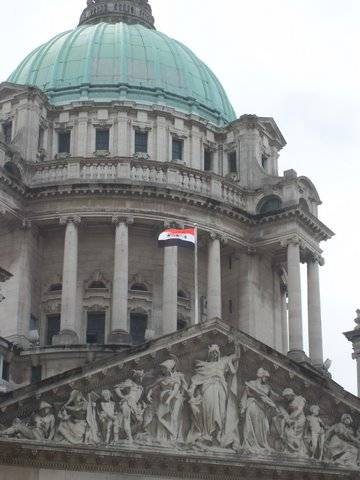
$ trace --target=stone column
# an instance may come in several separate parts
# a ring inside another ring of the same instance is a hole
[[[300,243],[296,240],[288,242],[287,251],[288,275],[288,294],[289,302],[288,306],[289,310],[289,356],[296,360],[301,360],[305,359],[303,343],[302,305],[301,284],[300,259]]]
[[[287,291],[286,287],[282,285],[280,288],[281,288],[281,314],[282,336],[282,346],[283,352],[286,356],[289,350],[289,333],[288,320],[287,295]]]
[[[319,272],[319,264],[316,258],[309,260],[307,264],[308,294],[308,321],[309,343],[309,353],[312,363],[316,366],[323,366],[323,349],[322,330],[321,307]]]
[[[164,247],[164,259],[163,282],[163,327],[162,325],[163,334],[168,334],[177,331],[177,308],[178,286],[178,247]]]
[[[356,312],[357,316],[354,320],[356,324],[354,330],[344,333],[347,339],[352,343],[353,348],[353,352],[352,359],[356,360],[357,366],[357,385],[358,395],[360,398],[360,308]]]
[[[108,343],[126,343],[130,342],[128,316],[128,287],[129,255],[129,224],[133,223],[133,219],[126,219],[119,217],[114,217],[112,220],[116,227],[115,236],[114,263],[113,285],[112,292],[112,311],[111,332],[108,339]]]
[[[208,265],[207,288],[208,319],[218,318],[222,319],[222,306],[221,283],[221,246],[220,239],[217,235],[211,234],[208,246]]]
[[[21,242],[19,252],[19,259],[17,275],[19,280],[18,285],[18,319],[17,334],[20,335],[28,336],[29,333],[30,319],[32,312],[32,289],[33,277],[31,257],[32,253],[35,249],[36,241],[34,238],[35,233],[35,228],[30,221],[24,220],[22,225]]]
[[[57,345],[74,344],[79,343],[79,336],[76,331],[77,301],[78,262],[78,226],[81,220],[80,217],[67,217],[60,219],[60,224],[65,225],[64,257],[63,262],[62,290],[61,309],[61,330],[59,335],[53,338],[53,344]]]

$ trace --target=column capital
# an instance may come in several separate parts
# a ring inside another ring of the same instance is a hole
[[[222,244],[226,245],[228,242],[229,241],[227,237],[216,232],[209,232],[208,237],[209,239],[214,241],[215,240],[219,240]]]
[[[61,226],[62,225],[66,225],[71,223],[77,226],[81,223],[81,216],[71,215],[69,216],[61,216],[59,220]]]
[[[129,217],[118,215],[114,215],[112,218],[112,223],[116,225],[117,226],[120,224],[132,225],[134,223],[134,219],[133,217]]]
[[[28,219],[24,218],[22,221],[21,228],[22,230],[26,231],[31,229],[33,225],[32,221]]]
[[[163,223],[163,228],[167,229],[170,228],[185,228],[185,223],[183,222],[174,221],[168,220],[164,220]]]
[[[298,236],[297,235],[293,235],[295,236],[289,237],[281,241],[281,246],[286,247],[291,246],[289,245],[302,247],[302,242]]]
[[[325,259],[319,254],[315,252],[308,252],[307,256],[306,257],[306,263],[318,263],[320,267],[325,265]]]
[[[247,255],[252,256],[256,255],[257,251],[256,247],[248,247],[246,251]]]

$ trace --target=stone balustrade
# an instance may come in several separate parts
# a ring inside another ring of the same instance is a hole
[[[246,202],[244,191],[234,183],[214,173],[198,171],[176,163],[163,163],[146,160],[141,160],[129,158],[103,158],[99,159],[69,158],[59,161],[33,164],[29,166],[29,173],[27,177],[27,183],[32,187],[62,183],[75,180],[82,182],[95,181],[113,182],[127,180],[131,182],[138,182],[164,186],[217,198],[233,206],[245,208]]]

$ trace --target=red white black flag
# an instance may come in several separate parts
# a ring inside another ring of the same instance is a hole
[[[194,248],[197,240],[196,235],[195,228],[177,229],[171,228],[167,229],[160,234],[158,240],[158,246],[161,248],[172,246],[185,247],[190,248]]]

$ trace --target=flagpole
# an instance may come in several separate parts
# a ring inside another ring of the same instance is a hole
[[[194,277],[195,297],[195,325],[199,324],[199,296],[198,275],[198,229],[197,224],[194,225],[195,229],[195,240],[194,261]]]

